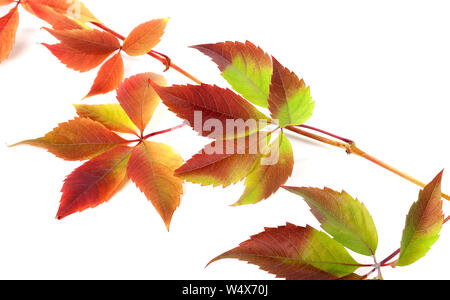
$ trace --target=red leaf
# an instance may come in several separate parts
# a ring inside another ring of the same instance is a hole
[[[125,80],[120,86],[117,91],[117,99],[130,118],[139,129],[143,132],[151,119],[156,108],[160,102],[160,98],[149,84],[149,80],[155,81],[159,85],[165,85],[166,83],[165,79],[160,75],[152,73],[144,73],[136,75]]]
[[[51,45],[43,43],[43,44],[53,55],[57,57],[59,61],[67,66],[67,67],[80,72],[85,72],[93,69],[98,66],[108,58],[109,54],[94,54],[81,52],[77,50],[68,47],[62,44]]]
[[[62,193],[61,204],[57,216],[58,220],[76,212],[80,212],[88,208],[93,208],[107,201],[119,191],[124,185],[128,179],[127,174],[127,165],[132,149],[124,146],[119,146],[87,162],[72,173],[67,178],[62,189]]]
[[[122,57],[120,51],[107,61],[100,69],[92,87],[90,91],[83,99],[96,95],[105,94],[116,89],[120,84],[124,76],[124,66]]]
[[[9,55],[14,45],[15,41],[16,32],[18,27],[19,21],[19,15],[17,7],[12,8],[8,14],[1,18],[0,19],[0,62],[6,59]]]
[[[159,95],[166,106],[179,117],[189,121],[191,126],[203,136],[217,139],[221,139],[225,137],[235,136],[234,133],[227,133],[227,120],[241,120],[245,121],[252,120],[268,120],[268,118],[240,96],[228,89],[224,89],[214,86],[204,84],[200,86],[189,85],[184,86],[161,87],[151,83],[154,88]],[[205,122],[219,122],[222,128],[218,128],[214,126],[211,128],[205,128]],[[236,128],[238,136],[249,131],[243,126],[238,126],[241,128]],[[201,118],[195,119],[195,112],[201,112]],[[250,131],[256,131],[259,127],[252,127]]]
[[[93,54],[110,54],[119,49],[121,45],[115,36],[107,32],[96,30],[83,29],[67,30],[55,30],[48,28],[43,28],[60,41],[61,43],[70,48],[77,50],[81,52]]]

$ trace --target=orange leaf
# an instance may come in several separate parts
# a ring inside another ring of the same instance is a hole
[[[6,5],[10,4],[14,2],[14,0],[0,0],[0,6]]]
[[[60,207],[56,218],[61,219],[76,212],[80,212],[86,209],[95,207],[111,199],[125,184],[128,180],[127,173],[127,166],[131,153],[131,148],[124,146],[119,146],[87,162],[72,173],[67,178],[62,189],[62,195]]]
[[[120,44],[116,37],[111,34],[107,32],[96,30],[81,29],[69,30],[55,30],[47,28],[43,28],[60,41],[61,43],[70,48],[77,50],[81,52],[93,54],[110,54],[119,49],[120,48]]]
[[[18,27],[19,21],[19,15],[17,7],[12,8],[8,14],[1,18],[0,19],[0,62],[6,59],[9,55],[14,45],[16,33]]]
[[[50,24],[55,29],[59,30],[82,29],[82,27],[75,21],[63,15],[56,12],[48,6],[38,5],[29,1],[27,9],[29,11],[39,18]]]
[[[52,54],[58,58],[60,62],[66,65],[67,67],[77,71],[84,72],[88,71],[98,66],[108,58],[109,54],[94,54],[81,52],[77,50],[68,47],[62,44],[51,45],[43,43],[43,44]]]
[[[128,173],[130,178],[152,203],[166,224],[167,229],[169,229],[171,220],[174,212],[179,205],[182,192],[182,186],[183,180],[174,176],[174,170],[181,166],[183,160],[176,151],[167,145],[153,142],[144,141],[138,146],[134,150],[131,156],[128,167]]]
[[[87,118],[78,118],[61,124],[51,132],[40,138],[32,140],[27,140],[12,146],[23,145],[29,145],[44,148],[53,154],[60,158],[71,161],[90,159],[103,153],[113,148],[118,145],[126,143],[126,141],[111,131],[101,124]]]
[[[83,3],[78,0],[22,0],[22,5],[29,11],[30,5],[41,6],[47,7],[51,9],[56,13],[67,16],[85,23],[88,22],[100,22],[86,7]],[[33,13],[32,9],[30,12]]]
[[[120,86],[117,91],[117,99],[135,125],[143,132],[151,119],[156,108],[160,101],[159,96],[149,84],[149,80],[155,81],[159,85],[166,85],[165,77],[152,73],[145,73],[136,75],[125,80]]]
[[[131,56],[136,56],[143,55],[151,51],[160,41],[166,27],[167,23],[169,19],[167,18],[150,21],[142,24],[136,27],[129,35],[124,42],[123,47],[124,51]]]
[[[107,61],[100,69],[92,87],[90,91],[83,99],[96,95],[105,94],[116,89],[120,84],[124,76],[124,66],[122,58],[120,51]]]

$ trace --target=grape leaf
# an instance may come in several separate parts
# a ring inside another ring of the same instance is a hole
[[[168,230],[169,230],[172,217],[180,202],[183,191],[182,186],[183,180],[174,176],[174,171],[182,165],[183,160],[177,152],[172,148],[164,144],[152,142],[144,141],[134,149],[128,165],[128,173],[130,178],[152,203],[164,221]]]
[[[283,128],[287,126],[296,125],[300,125],[306,122],[312,115],[315,104],[310,95],[310,88],[306,86],[304,81],[299,79],[296,75],[283,66],[273,57],[273,72],[270,90],[269,103],[269,108],[272,114],[272,118],[279,121],[279,126]]]
[[[77,169],[70,175],[66,179],[62,189],[62,194],[61,202],[57,217],[60,220],[76,212],[80,212],[88,208],[93,208],[111,199],[124,185],[128,179],[127,174],[127,169],[128,161],[131,155],[131,148],[124,146],[119,146],[97,157],[92,159]]]
[[[286,226],[275,228],[266,228],[264,232],[251,237],[251,239],[242,243],[237,247],[215,258],[210,264],[216,261],[229,258],[241,260],[258,266],[263,270],[275,275],[279,278],[285,278],[289,280],[333,280],[348,277],[345,279],[359,279],[359,275],[354,277],[352,273],[358,269],[357,263],[350,255],[344,247],[324,233],[318,231],[309,226],[305,227],[296,226],[288,223]]]
[[[74,105],[77,111],[77,114],[81,117],[90,119],[98,122],[102,124],[109,129],[118,132],[136,134],[137,129],[124,110],[119,104],[105,104],[101,105]]]
[[[285,135],[281,133],[277,140],[271,144],[266,154],[260,158],[258,163],[249,175],[248,175],[245,183],[246,187],[244,193],[235,205],[241,205],[254,204],[268,198],[278,190],[288,179],[291,175],[293,170],[294,160],[292,147],[289,141]]]
[[[364,255],[371,256],[375,254],[378,244],[378,237],[375,225],[366,207],[356,199],[354,199],[344,191],[340,193],[327,188],[323,189],[309,188],[285,187],[285,189],[295,194],[302,196],[311,209],[311,211],[321,224],[322,228],[344,246],[356,252]]]
[[[268,121],[268,118],[240,96],[228,89],[223,89],[216,86],[203,84],[199,86],[190,85],[184,86],[177,85],[169,87],[161,87],[151,82],[152,85],[166,106],[179,117],[188,121],[195,131],[206,137],[217,139],[241,137],[253,133],[262,127],[257,121],[264,120]],[[234,120],[249,121],[250,126],[236,126],[232,132],[227,131],[227,121],[230,126]]]
[[[208,145],[198,154],[193,157],[180,168],[176,170],[175,174],[180,177],[190,182],[200,184],[204,186],[210,185],[227,187],[240,181],[246,177],[254,168],[260,157],[261,150],[264,150],[267,145],[267,140],[271,137],[264,132],[260,132],[249,136],[228,141],[218,140]]]
[[[29,10],[31,6],[43,6],[52,9],[56,13],[69,17],[73,19],[78,20],[84,23],[90,22],[94,22],[101,23],[86,7],[81,1],[75,0],[22,0],[21,3],[26,9],[32,13],[34,13],[33,9]]]
[[[33,3],[34,2],[28,2],[27,5],[28,6],[27,10],[39,18],[50,24],[54,29],[61,30],[83,29],[83,27],[76,21],[62,14],[58,13],[50,7]]]
[[[229,42],[213,44],[198,45],[193,47],[211,58],[218,66],[222,73],[222,75],[236,91],[249,101],[257,105],[267,108],[268,106],[269,89],[272,75],[272,63],[270,57],[262,49],[247,41],[246,43],[234,42]]]
[[[99,155],[119,145],[126,143],[126,141],[99,123],[86,118],[78,118],[61,124],[51,132],[40,138],[32,140],[27,140],[12,146],[23,145],[29,145],[47,149],[49,152],[62,159],[72,161],[89,159]]]
[[[87,53],[76,50],[68,47],[62,44],[51,45],[43,43],[43,44],[53,55],[57,57],[59,61],[67,66],[67,67],[80,72],[86,72],[93,69],[101,64],[109,57],[110,53]]]
[[[143,55],[149,52],[160,42],[169,19],[165,18],[163,19],[152,20],[136,27],[129,35],[125,40],[123,45],[123,49],[128,55],[133,56],[138,56]]]
[[[63,44],[68,47],[83,53],[96,54],[111,54],[120,48],[121,45],[116,37],[110,33],[93,29],[93,30],[86,29],[64,30],[56,30],[44,27],[44,29],[54,36],[56,38]]]
[[[157,106],[160,102],[160,98],[149,84],[149,79],[155,82],[159,85],[166,85],[165,79],[160,75],[153,73],[143,73],[131,77],[125,80],[119,87],[117,91],[117,99],[130,118],[141,132],[142,133],[150,121]]]
[[[15,41],[16,34],[19,22],[19,13],[17,7],[15,7],[10,10],[8,14],[0,18],[0,62],[4,61],[9,55],[14,45]]]
[[[85,99],[97,95],[101,94],[105,94],[116,89],[122,81],[124,76],[124,66],[122,57],[120,52],[113,56],[107,61],[103,65],[100,69],[94,82],[94,83],[89,92],[83,99]]]
[[[397,266],[406,266],[412,264],[426,255],[430,248],[438,239],[443,223],[444,218],[442,209],[443,205],[443,201],[441,198],[441,184],[443,173],[442,171],[437,177],[420,192],[418,201],[413,204],[406,219],[406,223],[401,243],[401,251]]]

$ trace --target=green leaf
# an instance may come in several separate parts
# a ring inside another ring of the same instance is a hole
[[[442,172],[419,193],[419,200],[413,204],[406,219],[406,223],[401,243],[401,249],[400,256],[397,266],[406,266],[412,264],[426,255],[430,248],[438,239],[443,223],[444,218],[442,209],[443,203],[441,196],[441,184],[443,172]]]
[[[267,100],[269,95],[269,90],[272,73],[272,63],[270,57],[262,49],[247,41],[246,43],[234,42],[229,42],[213,44],[198,45],[193,47],[211,58],[218,66],[221,71],[223,76],[233,88],[236,91],[249,101],[257,105],[267,108],[268,104]]]
[[[310,94],[310,88],[306,86],[304,81],[299,79],[296,75],[283,66],[273,57],[273,72],[270,90],[269,103],[269,108],[272,114],[272,118],[279,121],[279,126],[283,128],[287,126],[291,126],[300,125],[304,123],[312,116],[315,104]]]
[[[340,193],[327,188],[323,189],[309,188],[285,187],[285,189],[295,194],[302,196],[311,209],[311,211],[321,224],[323,229],[331,235],[340,243],[346,247],[358,253],[369,256],[374,255],[377,249],[378,239],[377,231],[374,222],[367,209],[362,203],[352,197],[344,191]]]

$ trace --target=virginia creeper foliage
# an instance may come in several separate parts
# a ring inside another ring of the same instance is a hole
[[[0,0],[0,6],[11,5],[9,12],[0,19],[0,63],[8,57],[13,49],[19,22],[19,7],[47,23],[45,30],[60,42],[56,44],[41,43],[66,67],[83,73],[98,68],[96,79],[84,99],[116,90],[118,104],[75,104],[77,117],[61,124],[42,137],[14,144],[42,147],[59,158],[69,161],[83,161],[82,165],[71,173],[64,182],[57,218],[61,219],[107,202],[131,180],[153,205],[169,230],[173,214],[180,204],[184,181],[205,186],[226,187],[245,180],[245,191],[236,199],[235,206],[254,204],[269,198],[282,188],[302,198],[321,225],[323,232],[309,226],[303,227],[290,224],[276,228],[268,228],[231,250],[213,259],[209,264],[229,257],[245,261],[281,278],[292,280],[363,280],[378,271],[378,279],[382,279],[381,268],[389,266],[396,267],[407,266],[424,257],[438,239],[442,226],[450,219],[444,217],[442,197],[450,201],[450,196],[441,192],[442,172],[427,185],[369,155],[358,148],[353,141],[304,124],[312,117],[315,105],[310,88],[303,80],[259,47],[250,42],[226,42],[191,46],[212,59],[233,90],[203,83],[173,63],[169,57],[154,50],[163,37],[169,18],[151,20],[137,26],[125,37],[106,26],[91,13],[83,3],[77,0]],[[287,130],[335,147],[364,158],[422,187],[417,201],[412,206],[407,217],[400,248],[381,262],[376,261],[379,238],[374,221],[365,205],[344,191],[338,192],[328,188],[292,187],[284,186],[292,174],[294,166],[294,150],[287,134]],[[153,136],[174,131],[184,125],[153,133],[145,132],[160,101],[200,135],[211,139],[211,143],[186,162],[171,146],[150,141]],[[124,56],[141,56],[147,54],[192,80],[197,84],[168,86],[163,76],[153,73],[138,74],[125,79]],[[374,259],[372,264],[357,263],[348,250]],[[373,270],[364,275],[356,274],[360,269],[369,267]]]

